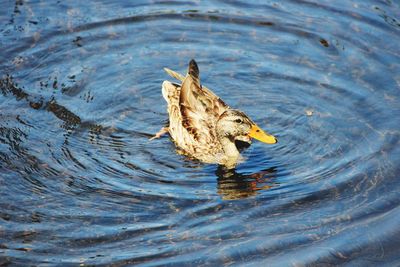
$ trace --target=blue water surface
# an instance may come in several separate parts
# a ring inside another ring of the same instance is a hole
[[[324,1],[227,1],[221,0],[199,1],[84,1],[2,0],[0,7],[0,266],[77,266],[96,265],[183,266],[400,266],[400,179],[400,5],[398,1]],[[231,171],[194,161],[178,153],[172,141],[167,137],[152,141],[148,139],[167,123],[166,104],[160,92],[163,80],[173,80],[162,69],[167,67],[184,74],[192,57],[198,61],[202,82],[231,106],[242,110],[263,128],[279,138],[278,145],[266,145],[256,141],[242,153],[246,160]]]

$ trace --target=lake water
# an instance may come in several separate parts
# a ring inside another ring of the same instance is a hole
[[[176,265],[203,266],[320,266],[341,264],[351,266],[400,266],[400,5],[398,1],[216,1],[85,1],[3,0],[0,4],[0,265],[24,266],[131,265],[154,266]],[[167,122],[166,104],[160,93],[163,80],[172,80],[162,69],[166,66],[185,75],[188,63],[193,57],[198,62],[203,83],[231,106],[243,110],[262,128],[278,137],[279,144],[267,145],[256,141],[242,153],[246,160],[233,171],[226,172],[213,165],[198,163],[178,154],[172,141],[167,137],[152,141],[147,140]]]

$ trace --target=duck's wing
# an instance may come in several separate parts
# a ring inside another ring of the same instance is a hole
[[[218,116],[225,112],[230,107],[226,103],[215,94],[209,89],[203,85],[200,84],[199,75],[199,70],[196,63],[193,59],[189,64],[189,71],[187,76],[186,77],[168,68],[163,69],[172,77],[182,82],[182,84],[189,75],[196,83],[196,86],[201,90],[197,90],[195,87],[193,92],[198,92],[205,105],[208,107],[208,111],[212,111],[214,114],[218,114]],[[193,79],[193,76],[189,73],[192,68],[191,73],[194,74],[196,78]]]
[[[180,147],[188,151],[192,151],[192,147],[187,145],[193,143],[194,139],[193,138],[184,127],[182,121],[183,121],[180,106],[179,100],[180,98],[181,86],[177,84],[168,81],[164,81],[162,85],[162,93],[164,97],[168,104],[169,121],[169,125],[168,130],[172,138],[177,144]]]
[[[164,81],[162,88],[163,95],[168,104],[169,122],[169,132],[172,138],[178,146],[190,154],[195,154],[201,151],[205,152],[210,149],[218,145],[215,129],[217,120],[221,114],[229,108],[222,100],[211,91],[200,84],[199,71],[196,63],[193,59],[189,65],[188,75],[184,76],[176,72],[169,69],[164,69],[169,75],[181,81],[182,85],[175,84],[168,81]]]
[[[213,124],[197,114],[193,109],[182,106],[180,103],[181,86],[177,84],[168,81],[164,81],[162,85],[162,93],[168,104],[169,122],[168,131],[171,137],[180,149],[186,154],[193,156],[202,151],[205,153],[215,145],[215,133]]]
[[[217,142],[216,131],[216,124],[220,116],[225,110],[229,108],[223,101],[209,90],[204,90],[200,83],[199,70],[195,61],[191,60],[189,64],[188,74],[187,74],[182,83],[179,102],[182,116],[182,121],[183,125],[193,136],[196,141],[206,145]]]

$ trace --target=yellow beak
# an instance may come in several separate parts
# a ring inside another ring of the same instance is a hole
[[[249,136],[262,142],[269,144],[274,144],[278,142],[278,140],[272,135],[266,133],[255,124],[251,127],[249,134]]]

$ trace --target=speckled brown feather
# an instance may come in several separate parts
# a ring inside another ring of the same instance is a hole
[[[203,105],[205,105],[206,111],[208,114],[212,113],[219,117],[220,115],[230,108],[226,103],[216,95],[209,89],[203,85],[199,85],[201,84],[199,82],[198,84],[201,89],[201,94],[202,94],[205,101],[203,100]],[[163,69],[172,77],[182,82],[182,84],[187,77],[184,76],[170,69],[166,68]],[[198,66],[197,68],[196,66],[197,70],[198,72]],[[190,65],[189,63],[189,67],[190,69]],[[196,76],[199,77],[199,75]]]
[[[168,110],[170,121],[170,125],[168,130],[172,138],[179,148],[186,154],[206,162],[216,162],[219,153],[222,153],[222,148],[216,137],[216,123],[220,115],[230,108],[217,96],[211,91],[200,84],[199,72],[196,62],[190,61],[188,73],[185,77],[169,69],[165,69],[168,74],[177,79],[182,81],[182,86],[166,81],[165,80],[162,87],[163,95],[168,104]]]

